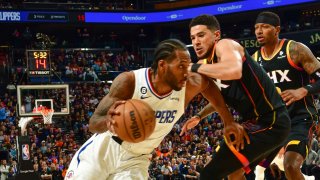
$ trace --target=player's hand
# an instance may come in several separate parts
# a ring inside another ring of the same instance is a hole
[[[238,152],[240,149],[244,149],[246,139],[247,144],[250,144],[250,140],[248,135],[244,128],[239,124],[235,122],[233,122],[224,126],[224,135],[229,145],[232,145]]]
[[[294,89],[289,89],[284,91],[280,94],[283,100],[286,104],[288,106],[296,101],[297,101],[305,97],[308,93],[308,92],[305,88],[301,87],[302,88]]]
[[[127,101],[116,101],[110,108],[107,114],[106,123],[108,130],[112,133],[116,135],[114,128],[115,120],[114,121],[113,116],[118,115],[120,115],[120,112],[116,111],[117,106],[121,105],[119,104],[123,104]]]
[[[194,63],[190,63],[188,67],[188,72],[192,72],[191,69],[191,68],[193,64]]]
[[[199,123],[201,119],[197,116],[193,116],[193,117],[186,121],[182,128],[180,135],[181,136],[184,134],[190,129],[194,127]]]

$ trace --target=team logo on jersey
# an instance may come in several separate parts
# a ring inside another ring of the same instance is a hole
[[[292,80],[287,76],[289,72],[289,70],[283,70],[285,71],[279,70],[274,70],[276,71],[272,71],[267,73],[270,78],[271,79],[272,79],[274,83],[285,82],[283,81],[291,82]]]
[[[280,56],[283,55],[283,51],[280,51],[279,54]]]
[[[217,85],[220,90],[223,88],[227,88],[230,86],[226,84],[223,84],[221,80],[219,79],[215,79],[217,80],[213,80],[216,85]]]
[[[68,172],[66,176],[67,179],[73,178],[71,177],[74,175],[74,171],[72,170]]]
[[[286,56],[283,51],[280,51],[279,53],[279,57],[278,55],[277,59],[281,59],[286,57]]]

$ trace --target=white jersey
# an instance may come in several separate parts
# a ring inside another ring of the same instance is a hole
[[[132,99],[137,99],[142,100],[148,103],[154,110],[156,114],[156,125],[153,133],[145,140],[139,143],[135,143],[123,142],[122,145],[123,148],[134,153],[143,154],[148,154],[152,152],[154,148],[158,147],[158,146],[164,138],[171,130],[175,123],[177,122],[184,112],[185,108],[185,86],[180,91],[176,91],[172,90],[170,93],[163,95],[158,95],[154,90],[150,81],[151,80],[149,71],[150,71],[149,67],[133,71],[135,75],[135,86],[134,93]]]
[[[165,136],[169,133],[176,122],[182,115],[184,113],[185,95],[185,87],[183,87],[181,91],[172,91],[165,95],[160,96],[154,91],[150,82],[149,73],[149,69],[144,69],[133,71],[135,75],[135,88],[134,90],[133,99],[140,99],[148,103],[153,108],[156,113],[156,124],[155,129],[151,136],[142,142],[138,143],[134,143],[122,142],[121,145],[112,138],[113,134],[109,131],[94,135],[86,142],[82,146],[75,154],[70,164],[66,175],[65,180],[116,180],[120,179],[137,180],[148,180],[148,169],[150,162],[150,154],[161,142]]]

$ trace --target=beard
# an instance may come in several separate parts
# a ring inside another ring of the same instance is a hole
[[[211,59],[210,60],[207,58],[211,58],[212,55],[213,51],[214,44],[211,44],[213,45],[209,47],[206,53],[201,56],[198,56],[198,58],[199,60],[204,59],[208,59],[210,62]]]
[[[179,84],[177,79],[175,75],[172,72],[170,68],[168,68],[168,70],[166,74],[166,82],[172,89],[176,91],[180,91],[182,88],[183,87],[179,87],[178,84]]]

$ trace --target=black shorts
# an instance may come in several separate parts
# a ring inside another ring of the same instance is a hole
[[[313,139],[313,134],[316,129],[316,122],[315,122],[310,118],[297,123],[291,124],[291,130],[287,139],[284,143],[283,145],[276,149],[267,157],[263,161],[258,164],[261,166],[267,168],[271,163],[274,159],[280,150],[280,149],[284,147],[286,148],[286,152],[291,151],[299,153],[303,158],[306,158],[310,149],[311,143],[312,137]]]
[[[316,124],[312,119],[308,119],[306,120],[302,120],[302,121],[291,125],[291,130],[287,140],[285,144],[286,149],[286,153],[287,151],[291,151],[296,152],[300,154],[305,158],[308,154],[311,143],[316,126]]]
[[[260,117],[257,121],[259,123],[249,125],[245,127],[248,133],[250,140],[250,144],[246,144],[243,150],[239,150],[238,154],[230,149],[225,142],[221,143],[217,151],[213,153],[212,159],[200,174],[200,179],[221,179],[227,176],[237,170],[243,168],[247,173],[261,161],[264,159],[277,148],[283,144],[287,138],[289,134],[290,130],[290,119],[286,108],[281,108],[276,111]],[[263,125],[263,122],[274,122],[271,128]]]

